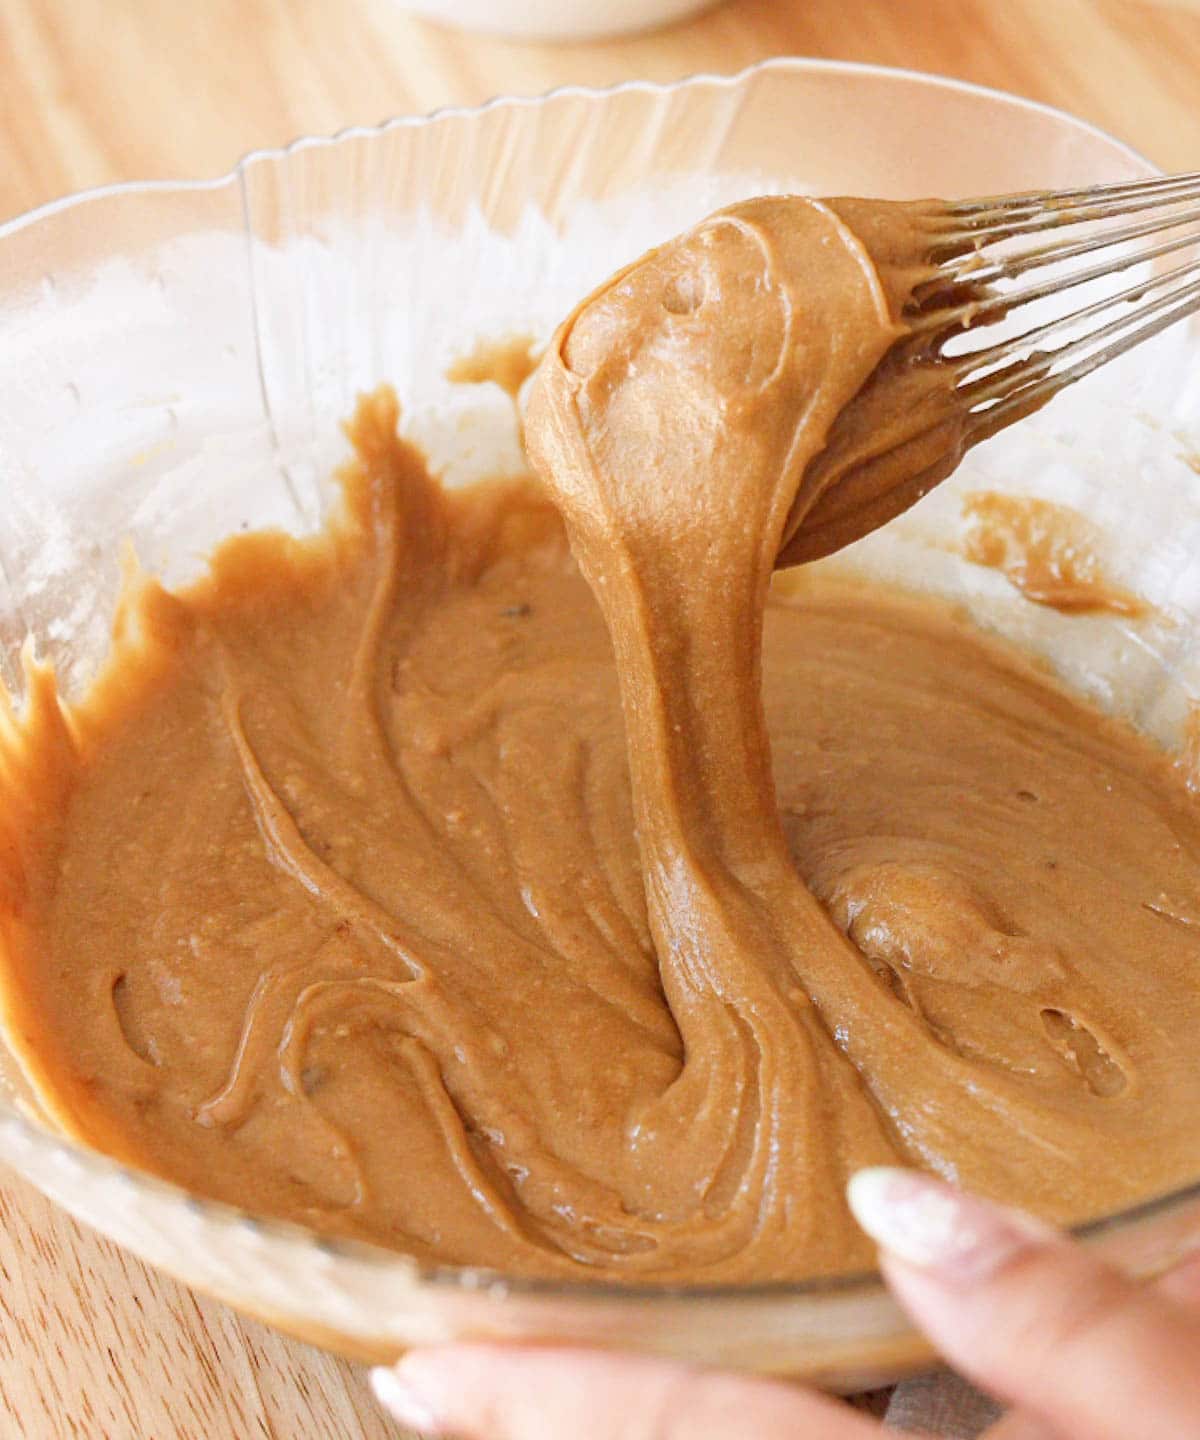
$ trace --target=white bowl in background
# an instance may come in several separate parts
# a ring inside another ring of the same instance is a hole
[[[401,8],[470,30],[513,38],[563,41],[601,38],[666,26],[713,6],[721,0],[400,0]]]

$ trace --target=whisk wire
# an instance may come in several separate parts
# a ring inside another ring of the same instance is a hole
[[[1096,344],[1129,331],[1131,324],[1176,309],[1186,310],[1188,303],[1200,298],[1200,278],[1195,282],[1141,306],[1135,315],[1120,316],[1048,352],[1038,352],[1001,370],[995,370],[976,380],[969,380],[959,386],[960,393],[975,403],[1001,397],[1007,398],[1014,385],[1045,374],[1049,368],[1084,352]],[[1061,328],[1061,324],[1052,321],[1052,328]],[[1157,333],[1152,327],[1145,334]],[[1074,321],[1078,316],[1063,317]]]
[[[1200,204],[1194,208],[1177,215],[1160,216],[1125,227],[1103,230],[1100,234],[1077,240],[1060,240],[995,259],[989,272],[976,269],[964,271],[977,281],[982,278],[1014,278],[1032,269],[1073,259],[1095,251],[1129,243],[1186,225],[1200,225]],[[1200,231],[1175,238],[1179,247],[1200,241]],[[1131,264],[1147,258],[1146,252],[1131,256],[1125,264]],[[988,237],[986,243],[992,244],[1011,236],[996,234]],[[1043,225],[1038,233],[1044,233],[1047,226]],[[956,269],[953,259],[949,268]]]
[[[946,217],[976,218],[993,214],[1042,213],[1052,206],[1060,215],[1076,204],[1090,206],[1146,199],[1148,203],[1168,203],[1175,198],[1190,199],[1200,195],[1200,170],[1182,174],[1053,191],[1030,191],[998,196],[982,197],[948,203],[942,212]]]
[[[1083,267],[1039,283],[984,298],[972,298],[955,305],[946,303],[958,293],[948,289],[944,280],[934,287],[934,305],[927,310],[921,307],[909,318],[910,333],[918,335],[929,331],[957,327],[964,330],[996,320],[1018,308],[1035,303],[1120,272],[1200,244],[1200,233],[1175,238],[1093,266]],[[967,281],[971,292],[985,284],[1015,277],[1004,266],[983,266],[965,275],[948,276],[952,282]],[[1179,275],[1192,270],[1189,264],[1163,275]],[[1135,285],[1123,294],[1136,299],[1140,286]]]
[[[995,404],[974,414],[970,423],[970,444],[978,443],[1038,408],[1063,389],[1168,328],[1177,321],[1200,311],[1200,284],[1191,288],[1192,293],[1188,300],[1157,316],[1148,323],[1130,331],[1112,344],[1078,361],[1064,370],[1049,374],[1034,383],[1015,388]]]
[[[1112,295],[1103,297],[1085,306],[1049,320],[1010,338],[954,358],[961,375],[995,364],[1024,349],[1039,344],[1055,335],[1121,305],[1134,303],[1167,286],[1177,286],[1180,280],[1193,282],[1171,290],[1163,301],[1190,296],[1200,281],[1200,262],[1170,271],[1165,271],[1138,282]],[[1093,338],[1101,335],[1102,331],[1093,331]],[[1129,323],[1126,315],[1122,323]]]

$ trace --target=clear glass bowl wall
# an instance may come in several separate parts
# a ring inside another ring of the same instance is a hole
[[[233,174],[210,183],[127,185],[57,203],[0,230],[0,675],[20,695],[19,649],[28,634],[73,690],[85,683],[105,649],[121,540],[131,537],[143,562],[174,582],[195,574],[215,540],[244,525],[313,530],[335,494],[328,476],[346,449],[339,428],[359,391],[390,380],[401,394],[405,423],[455,484],[520,462],[508,399],[492,386],[450,386],[445,369],[479,339],[546,334],[572,301],[616,266],[721,204],[768,190],[909,197],[981,193],[1129,178],[1150,169],[1134,152],[1078,120],[1013,98],[915,74],[786,59],[734,76],[497,102],[250,156]],[[1045,653],[1073,681],[1171,743],[1194,693],[1200,590],[1200,477],[1185,457],[1200,450],[1200,342],[1181,330],[975,454],[950,485],[840,561],[958,597],[990,625]],[[892,1378],[930,1358],[874,1275],[813,1284],[670,1291],[523,1283],[464,1269],[424,1270],[403,1257],[240,1215],[114,1165],[50,1134],[7,1051],[8,1099],[0,1104],[0,1156],[73,1214],[186,1282],[342,1353],[383,1359],[416,1342],[459,1336],[546,1337],[631,1346],[855,1387]],[[1018,600],[1000,579],[955,555],[961,491],[983,485],[1059,497],[1092,515],[1106,540],[1111,571],[1162,609],[1164,623],[1134,630],[1114,620],[1068,620]],[[1091,1227],[1089,1239],[1139,1271],[1168,1264],[1200,1231],[1200,1195],[1187,1192]]]

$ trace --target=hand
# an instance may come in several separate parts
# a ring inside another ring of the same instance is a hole
[[[855,1216],[881,1247],[880,1264],[895,1295],[946,1359],[972,1380],[1014,1407],[985,1440],[1176,1440],[1200,1435],[1200,1256],[1152,1286],[1137,1286],[1034,1218],[978,1200],[916,1171],[877,1169],[854,1176],[849,1193]],[[778,1383],[633,1355],[559,1348],[459,1345],[410,1352],[394,1370],[375,1371],[376,1393],[400,1420],[424,1434],[474,1440],[787,1440],[883,1440],[880,1427],[831,1398]]]

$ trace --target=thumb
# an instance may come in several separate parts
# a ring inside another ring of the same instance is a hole
[[[468,1344],[410,1351],[395,1368],[374,1370],[371,1378],[380,1401],[402,1422],[424,1435],[454,1436],[456,1440],[660,1440],[722,1440],[751,1435],[757,1440],[803,1440],[807,1435],[827,1440],[878,1440],[878,1428],[839,1402],[781,1384],[640,1356],[569,1348]]]
[[[1138,1285],[1033,1217],[980,1200],[913,1170],[873,1169],[855,1175],[849,1189],[850,1204],[860,1224],[881,1246],[881,1266],[896,1296],[947,1359],[982,1386],[1064,1435],[1087,1435],[1090,1440],[1173,1440],[1200,1433],[1200,1316],[1160,1291]]]

